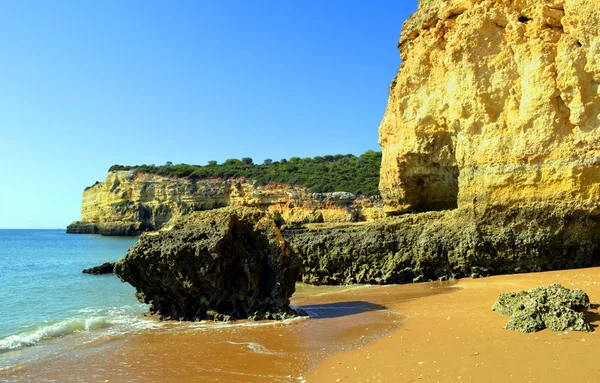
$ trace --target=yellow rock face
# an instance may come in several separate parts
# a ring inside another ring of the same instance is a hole
[[[600,195],[600,5],[597,0],[422,0],[416,13],[405,22],[399,44],[402,60],[398,74],[391,84],[388,106],[379,130],[383,155],[380,188],[387,213],[396,213],[461,207],[516,206],[540,202],[566,204],[577,207],[596,208]]]
[[[244,206],[255,207],[271,213],[273,217],[286,223],[339,222],[365,221],[379,218],[383,215],[380,203],[364,198],[357,198],[348,193],[336,193],[314,194],[299,186],[273,183],[257,184],[245,179],[218,179],[192,180],[185,178],[164,177],[159,175],[126,171],[114,171],[108,173],[106,180],[95,184],[84,191],[82,201],[82,221],[74,223],[70,228],[69,232],[97,232],[110,235],[130,235],[140,231],[159,229],[172,219],[188,214],[193,211],[204,210],[227,206]]]

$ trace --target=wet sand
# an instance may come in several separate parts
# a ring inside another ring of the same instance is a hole
[[[311,319],[298,319],[283,323],[253,322],[227,324],[203,323],[166,324],[163,328],[99,340],[94,343],[75,347],[7,371],[0,371],[0,382],[248,382],[302,382],[306,373],[327,357],[352,349],[362,347],[394,332],[401,326],[404,315],[387,307],[401,302],[453,291],[450,283],[429,283],[425,284],[399,286],[317,287],[301,285],[291,301],[311,314]]]
[[[542,285],[560,283],[569,288],[582,288],[589,296],[592,304],[600,304],[600,268],[590,268],[539,273],[499,276],[476,280],[462,279],[456,286],[462,289],[450,295],[433,296],[392,305],[388,309],[408,315],[399,330],[362,348],[337,354],[321,363],[306,376],[309,382],[545,382],[596,382],[600,380],[600,365],[597,360],[600,350],[600,316],[596,305],[586,315],[595,331],[590,333],[575,332],[557,333],[546,330],[531,334],[524,334],[502,329],[509,318],[490,310],[500,292],[525,290]]]

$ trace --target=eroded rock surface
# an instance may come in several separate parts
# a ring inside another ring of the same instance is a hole
[[[591,307],[589,297],[581,290],[571,290],[558,284],[554,284],[547,287],[538,287],[530,290],[510,293],[502,293],[491,309],[505,315],[510,315],[510,320],[504,328],[526,333],[534,332],[547,328],[553,331],[564,331],[568,330],[583,331],[593,331],[581,311],[575,311]]]
[[[390,87],[389,102],[379,130],[383,155],[380,189],[388,213],[397,213],[465,207],[486,209],[490,206],[519,206],[541,204],[560,204],[565,209],[593,209],[597,214],[600,191],[600,10],[597,0],[531,0],[509,1],[485,0],[420,0],[418,11],[405,22],[399,43],[402,64]]]
[[[240,319],[281,319],[294,316],[295,312],[289,306],[289,300],[295,289],[295,284],[299,274],[299,267],[294,256],[272,220],[268,218],[266,213],[253,208],[229,207],[203,212],[196,212],[174,221],[170,226],[156,233],[143,234],[139,240],[115,266],[115,273],[124,281],[133,285],[137,291],[136,296],[142,302],[150,304],[150,312],[164,319],[187,320],[213,319],[217,320]]]
[[[600,217],[585,211],[562,210],[556,206],[524,208],[519,207],[490,209],[480,216],[468,209],[402,215],[370,223],[347,225],[339,227],[291,230],[285,230],[283,234],[302,262],[303,281],[318,284],[339,284],[362,283],[378,284],[414,282],[465,277],[480,277],[489,275],[540,271],[567,268],[587,267],[600,264]]]

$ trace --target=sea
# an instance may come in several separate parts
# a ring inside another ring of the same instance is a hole
[[[305,382],[303,376],[322,360],[333,354],[364,346],[398,329],[405,318],[397,306],[402,302],[426,296],[450,292],[452,287],[443,283],[429,283],[399,286],[314,286],[298,283],[290,302],[310,315],[284,321],[190,322],[162,322],[148,315],[148,306],[137,301],[134,288],[114,275],[90,275],[81,273],[83,269],[118,260],[138,239],[134,237],[112,237],[66,234],[64,230],[0,230],[0,383],[151,382],[233,382],[254,383],[273,382],[292,383]]]
[[[14,364],[41,357],[44,353],[56,351],[56,340],[71,337],[81,342],[87,342],[110,333],[121,333],[156,326],[156,322],[143,317],[148,308],[135,299],[135,288],[112,275],[90,275],[81,273],[83,269],[114,261],[125,255],[127,249],[137,241],[137,237],[106,237],[95,235],[77,235],[67,234],[62,230],[0,230],[0,370]]]

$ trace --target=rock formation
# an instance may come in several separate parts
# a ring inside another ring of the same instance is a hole
[[[115,273],[123,280],[133,285],[137,291],[136,296],[142,302],[150,304],[150,311],[164,319],[189,320],[209,319],[220,320],[249,318],[254,319],[282,319],[296,314],[289,306],[289,300],[295,289],[295,283],[299,274],[299,268],[295,258],[272,220],[256,208],[228,207],[204,212],[196,212],[178,219],[159,232],[143,234],[139,240],[115,266]]]
[[[580,331],[593,331],[582,312],[576,310],[590,308],[590,301],[586,293],[581,290],[571,290],[558,284],[554,284],[547,287],[539,287],[526,291],[511,293],[502,293],[491,309],[502,314],[512,316],[504,328],[526,333],[539,331],[545,328],[555,331],[565,331],[569,330]]]
[[[302,278],[304,282],[318,284],[342,284],[361,283],[378,284],[401,283],[468,277],[480,277],[497,274],[528,272],[566,268],[588,267],[600,263],[600,219],[596,216],[566,212],[558,208],[554,211],[516,208],[508,208],[501,211],[490,211],[487,216],[479,218],[464,209],[403,215],[369,223],[344,225],[340,227],[291,230],[282,232],[302,262]]]
[[[84,192],[82,212],[84,223],[72,226],[71,232],[126,233],[161,227],[172,219],[194,211],[229,205],[253,206],[286,223],[335,222],[343,224],[313,228],[288,226],[282,233],[302,263],[303,281],[328,284],[363,283],[393,283],[600,265],[600,9],[595,0],[420,0],[419,10],[405,22],[399,44],[403,63],[390,87],[389,102],[379,130],[383,157],[379,183],[385,211],[392,217],[365,223],[350,223],[380,217],[382,211],[371,202],[310,195],[302,188],[276,184],[256,185],[244,180],[212,180],[194,181],[127,172],[109,173],[108,179]],[[141,245],[170,252],[168,234],[160,234],[166,245],[153,242],[152,236],[142,236]],[[191,315],[183,305],[163,315]],[[178,295],[169,290],[161,292],[170,300]]]
[[[98,275],[107,274],[112,274],[114,273],[114,269],[115,263],[113,262],[106,262],[101,265],[82,270],[83,273],[90,274]]]
[[[383,155],[380,188],[387,212],[392,214],[463,207],[485,210],[495,206],[562,205],[566,210],[581,209],[597,214],[600,195],[600,10],[596,0],[529,0],[509,1],[487,0],[420,0],[418,11],[405,22],[399,43],[402,64],[390,87],[389,102],[379,130]]]
[[[98,182],[84,191],[82,201],[82,221],[75,222],[66,229],[70,233],[116,235],[136,235],[144,231],[159,229],[171,220],[193,212],[228,206],[252,206],[271,213],[274,218],[286,223],[331,222],[346,222],[377,219],[384,215],[378,201],[366,198],[358,198],[349,193],[311,193],[299,186],[271,183],[263,184],[244,179],[214,179],[194,180],[186,178],[168,177],[132,171],[111,171],[104,182]]]
[[[382,159],[380,190],[388,215],[404,215],[371,223],[318,230],[297,230],[284,233],[303,261],[303,280],[315,283],[391,283],[600,265],[600,8],[595,0],[429,0],[420,1],[418,11],[405,22],[399,43],[402,64],[390,87],[389,102],[379,130]]]

